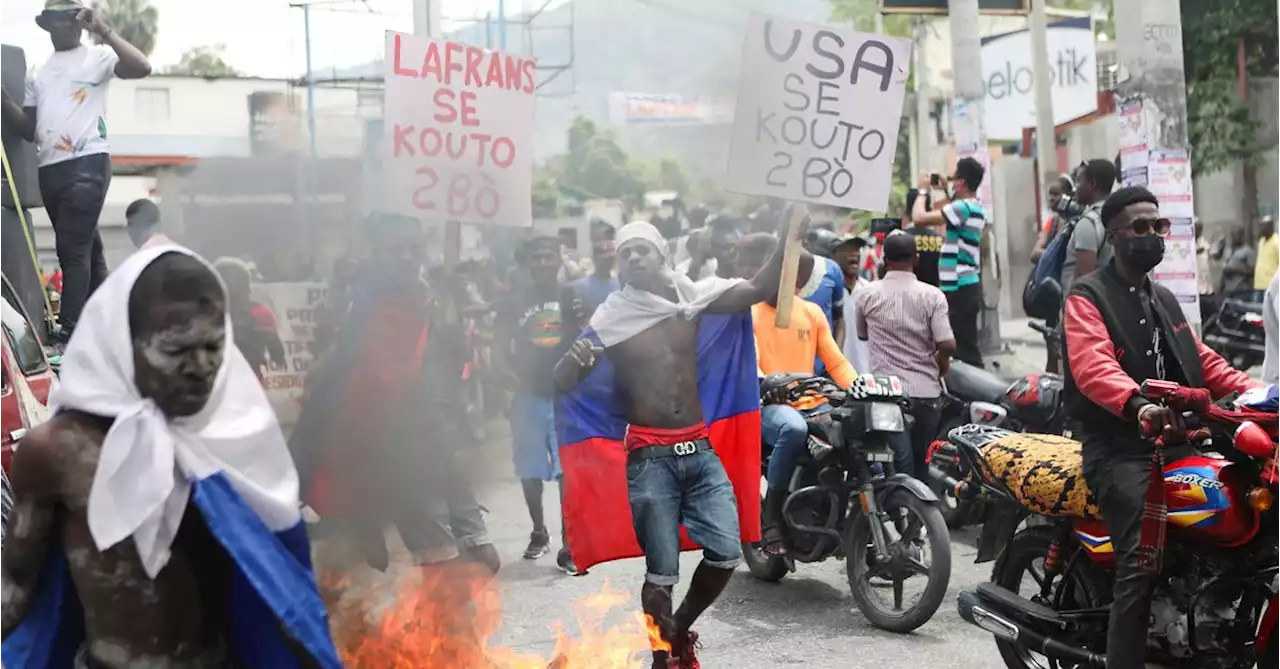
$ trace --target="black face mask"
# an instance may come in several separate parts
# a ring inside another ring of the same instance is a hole
[[[1129,242],[1127,254],[1125,258],[1125,265],[1131,269],[1145,274],[1150,271],[1162,261],[1165,249],[1164,238],[1152,235],[1132,238]]]

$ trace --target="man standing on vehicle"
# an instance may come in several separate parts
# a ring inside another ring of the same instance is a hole
[[[947,295],[950,319],[956,342],[956,358],[978,367],[984,366],[979,344],[978,320],[982,310],[982,292],[980,282],[981,237],[986,224],[984,208],[977,198],[977,192],[985,176],[985,168],[975,158],[967,157],[959,160],[950,181],[952,189],[950,201],[937,210],[926,212],[924,198],[917,197],[913,209],[912,219],[915,224],[932,226],[945,236],[939,268],[941,289]],[[930,189],[930,177],[924,174],[918,183],[921,190]]]
[[[821,360],[832,378],[841,388],[850,388],[857,374],[834,339],[826,317],[818,305],[802,299],[792,300],[790,326],[784,329],[776,326],[777,299],[775,295],[751,307],[759,370],[762,375],[777,373],[815,374],[815,360]],[[786,554],[782,530],[782,506],[787,496],[791,477],[809,442],[807,418],[831,411],[831,406],[822,398],[805,397],[791,405],[781,396],[767,397],[761,411],[762,439],[772,447],[767,474],[767,491],[763,506],[764,553],[771,556]],[[762,271],[771,255],[776,255],[779,241],[771,235],[756,233],[743,238],[739,245],[739,270],[755,276]],[[815,264],[815,256],[802,251],[797,267],[797,298]]]
[[[103,22],[97,11],[72,0],[48,0],[36,23],[50,34],[54,52],[36,74],[28,79],[22,107],[5,90],[2,105],[4,121],[16,127],[20,136],[37,144],[41,196],[55,231],[57,256],[65,274],[59,329],[54,334],[55,341],[67,342],[90,295],[106,277],[107,267],[97,224],[112,175],[105,117],[108,84],[111,78],[140,79],[151,74],[151,66],[144,55]],[[102,45],[90,46],[80,42],[85,29],[95,34]]]
[[[917,238],[905,233],[895,231],[885,239],[886,276],[881,280],[872,284],[859,294],[857,334],[870,347],[871,367],[862,371],[878,375],[894,375],[901,378],[915,419],[913,433],[909,435],[912,456],[909,467],[899,464],[897,471],[925,479],[925,454],[937,431],[940,417],[941,378],[946,372],[956,345],[950,324],[946,299],[941,290],[918,280],[913,270],[918,261]]]
[[[776,294],[782,262],[780,252],[749,281],[713,278],[694,283],[686,275],[666,269],[666,242],[655,226],[639,221],[619,230],[618,255],[625,287],[616,293],[593,316],[590,335],[576,341],[554,370],[559,391],[570,394],[598,366],[612,369],[613,377],[604,393],[626,424],[624,442],[627,455],[625,479],[635,537],[644,553],[647,573],[641,595],[642,607],[660,629],[662,643],[653,643],[653,667],[697,668],[697,636],[690,627],[726,586],[742,557],[739,510],[728,468],[739,471],[738,461],[721,461],[721,445],[712,445],[699,384],[700,332],[704,314],[743,314],[751,305]],[[705,554],[693,577],[685,600],[672,615],[672,588],[678,580],[681,524]],[[716,370],[717,383],[730,374],[738,379],[751,363],[740,354],[727,362],[738,370]],[[758,465],[754,443],[749,451],[736,451]],[[598,472],[597,476],[621,479],[620,473]]]
[[[1107,240],[1105,228],[1100,219],[1101,208],[1113,188],[1116,176],[1114,163],[1103,159],[1094,159],[1080,164],[1075,170],[1076,200],[1085,207],[1084,212],[1074,221],[1068,222],[1060,234],[1070,235],[1064,258],[1060,282],[1064,293],[1069,290],[1074,280],[1106,265],[1110,261],[1113,251]]]
[[[1144,665],[1152,590],[1157,579],[1163,542],[1165,506],[1163,478],[1152,473],[1163,469],[1163,455],[1143,433],[1175,443],[1184,433],[1180,413],[1142,398],[1139,384],[1148,379],[1171,380],[1188,387],[1207,388],[1216,398],[1254,385],[1245,373],[1236,370],[1196,338],[1176,297],[1166,288],[1149,280],[1147,274],[1162,260],[1170,222],[1161,216],[1156,197],[1143,187],[1123,188],[1109,196],[1099,213],[1115,256],[1107,266],[1077,280],[1067,296],[1064,321],[1068,359],[1066,390],[1068,411],[1079,425],[1085,478],[1098,502],[1109,529],[1116,556],[1115,586],[1108,629],[1107,656],[1110,669],[1139,669]]]

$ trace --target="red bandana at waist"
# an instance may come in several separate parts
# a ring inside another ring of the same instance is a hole
[[[704,421],[689,427],[676,429],[667,429],[629,425],[624,438],[624,447],[628,453],[639,448],[654,446],[669,446],[683,442],[709,439],[709,431]]]

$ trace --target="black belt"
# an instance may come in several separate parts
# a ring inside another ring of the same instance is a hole
[[[639,460],[668,457],[684,457],[707,451],[713,451],[710,441],[705,438],[694,440],[684,441],[669,445],[657,445],[640,447],[628,452],[628,460]]]

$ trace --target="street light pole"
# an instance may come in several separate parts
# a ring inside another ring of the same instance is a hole
[[[301,7],[303,12],[307,92],[307,121],[308,125],[310,157],[313,162],[317,157],[317,145],[314,94],[314,74],[312,60],[310,10],[310,5],[302,2]]]
[[[1055,125],[1052,104],[1052,94],[1048,52],[1046,4],[1045,0],[1032,0],[1030,33],[1036,108],[1036,138],[1037,160],[1041,176],[1037,185],[1041,208],[1048,206],[1047,186],[1058,176]]]

